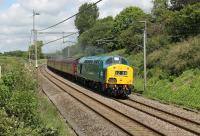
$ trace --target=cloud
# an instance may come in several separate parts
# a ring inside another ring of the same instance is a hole
[[[151,0],[123,0],[125,1],[121,0],[106,0],[99,4],[100,12],[100,17],[105,17],[109,15],[114,16],[115,16],[126,7],[132,6],[136,6],[141,8],[146,12],[150,12],[151,6],[152,8],[152,4]]]
[[[46,13],[56,14],[60,11],[64,10],[66,6],[69,2],[68,0],[17,0],[17,1],[21,6],[27,10],[32,10],[34,9],[44,13]]]
[[[13,50],[27,50],[30,42],[30,32],[32,28],[32,13],[33,9],[41,14],[40,16],[36,16],[36,28],[39,29],[45,28],[58,22],[76,13],[81,5],[86,2],[95,2],[98,0],[15,0],[15,2],[11,3],[8,8],[0,11],[0,24],[1,28],[0,35],[0,52],[8,51]],[[147,12],[149,12],[152,6],[151,0],[123,0],[125,1],[119,0],[104,0],[98,4],[100,11],[100,17],[102,18],[108,16],[114,16],[118,14],[122,10],[126,7],[131,6],[139,6]],[[74,25],[74,18],[58,26],[53,29],[47,31],[61,31],[59,32],[66,31],[77,31]],[[52,51],[67,45],[62,45],[61,42],[56,42],[44,47],[44,51]],[[60,35],[39,35],[38,38],[46,42],[54,39],[60,37]],[[6,4],[7,1],[0,0],[0,4]],[[72,37],[71,39],[75,40],[77,37]]]
[[[22,8],[21,8],[20,4],[16,3],[17,4],[12,4],[11,7],[10,7],[5,11],[0,13],[0,21],[1,19],[0,23],[1,25],[14,26],[19,26],[28,25],[26,24],[30,23],[28,14],[27,14],[28,12]]]

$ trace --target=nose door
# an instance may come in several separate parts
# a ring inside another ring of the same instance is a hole
[[[109,66],[107,69],[107,75],[106,80],[108,84],[113,84],[112,80],[113,81],[115,81],[115,84],[124,84],[129,85],[133,84],[133,69],[129,66],[121,64],[117,64],[115,65]]]

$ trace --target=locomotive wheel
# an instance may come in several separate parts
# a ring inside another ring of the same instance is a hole
[[[113,88],[110,92],[112,97],[113,96],[116,97],[115,89],[114,91]]]
[[[98,86],[98,92],[103,92],[103,87],[101,83],[99,83]]]
[[[121,94],[122,98],[127,99],[128,98],[128,94],[124,92],[123,92],[122,96]]]

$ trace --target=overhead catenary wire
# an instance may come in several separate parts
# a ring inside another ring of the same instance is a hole
[[[50,35],[53,34],[51,35],[56,34],[71,34],[76,32],[60,32],[56,31],[58,32],[38,32],[38,34],[48,34]]]
[[[73,33],[62,37],[48,42],[43,44],[44,45],[45,45],[58,41],[71,36],[79,33],[77,32],[75,32]]]
[[[89,9],[95,5],[101,2],[102,1],[104,0],[98,0],[98,1],[92,4],[85,9],[80,11],[77,13],[59,22],[46,28],[39,30],[38,29],[39,32],[42,31],[52,28],[58,25],[63,23],[68,20],[69,20],[74,17],[85,11]]]

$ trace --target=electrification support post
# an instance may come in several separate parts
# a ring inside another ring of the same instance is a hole
[[[38,66],[38,59],[37,46],[37,30],[35,30],[35,61],[36,69]]]
[[[144,91],[146,91],[147,83],[147,71],[146,67],[147,63],[146,56],[146,49],[147,35],[147,22],[145,21],[144,35]]]
[[[146,69],[147,65],[146,50],[147,36],[147,21],[139,21],[140,23],[144,23],[144,28],[143,43],[144,44],[143,47],[144,61],[144,91],[146,91],[147,87],[147,67]]]
[[[30,48],[28,52],[29,54],[29,63],[31,63],[30,52]]]
[[[35,46],[35,67],[37,68],[38,67],[37,54],[37,31],[35,29],[35,17],[36,15],[40,15],[41,14],[37,13],[33,10],[33,43]]]
[[[2,74],[1,69],[1,65],[0,68],[0,80],[1,78],[1,72]]]
[[[68,59],[70,56],[70,47],[68,45]]]
[[[36,41],[36,37],[35,33],[36,35],[35,30],[35,11],[33,9],[33,43],[35,47],[35,66],[37,69],[37,50],[36,52],[37,49]]]
[[[65,43],[64,38],[64,34],[66,33],[62,32],[63,40],[63,45]]]

